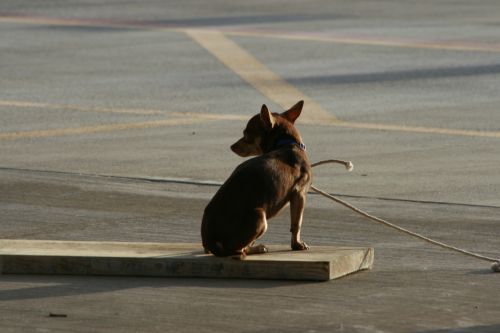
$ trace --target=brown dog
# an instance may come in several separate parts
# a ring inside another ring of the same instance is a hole
[[[244,136],[231,146],[232,151],[243,157],[259,155],[240,164],[217,192],[205,209],[201,229],[202,240],[206,253],[210,252],[217,256],[239,255],[243,257],[248,254],[268,252],[265,246],[253,246],[254,241],[266,232],[267,220],[273,217],[286,205],[290,202],[291,216],[292,250],[305,250],[309,248],[300,238],[300,233],[306,197],[312,178],[311,169],[300,134],[294,126],[295,120],[300,116],[304,102],[300,101],[287,111],[280,114],[271,113],[264,104],[260,113],[251,118],[243,132]]]

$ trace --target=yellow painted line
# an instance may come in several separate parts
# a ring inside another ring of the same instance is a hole
[[[311,41],[331,43],[359,45],[411,48],[428,49],[435,49],[465,51],[500,52],[500,44],[495,44],[454,41],[445,42],[429,41],[420,41],[405,39],[371,38],[339,36],[324,36],[311,34],[295,33],[280,33],[269,31],[224,30],[225,34],[231,36],[245,36],[271,38],[304,41]]]
[[[173,118],[145,122],[133,123],[124,123],[81,127],[44,130],[24,131],[0,133],[0,141],[41,138],[76,135],[85,135],[95,133],[150,128],[154,128],[201,123],[209,121],[247,121],[252,115],[217,114],[184,112],[175,112],[170,114]],[[473,137],[500,138],[500,131],[484,131],[457,129],[413,126],[353,122],[332,120],[330,121],[318,121],[308,122],[312,125],[316,125],[381,131],[392,131],[410,133],[431,134],[452,136]]]
[[[183,118],[198,119],[210,120],[219,121],[246,121],[250,119],[254,114],[245,115],[225,114],[202,113],[188,112],[172,112],[171,115]],[[256,110],[255,114],[256,114],[261,110]]]
[[[288,109],[300,100],[304,100],[305,104],[304,111],[301,116],[301,120],[305,122],[322,121],[331,121],[336,119],[334,116],[325,110],[317,103],[293,86],[288,83],[263,64],[252,55],[218,31],[200,30],[185,30],[185,33],[202,46],[213,55],[221,62],[268,98],[278,104],[284,109]]]
[[[410,133],[433,134],[454,136],[479,137],[500,138],[500,131],[482,131],[472,130],[456,129],[444,128],[428,127],[412,126],[398,125],[384,124],[341,121],[325,125],[348,128],[374,130],[394,131]]]
[[[132,114],[143,115],[158,115],[164,113],[158,110],[142,109],[116,108],[91,107],[87,107],[71,105],[65,105],[45,103],[34,102],[24,101],[4,100],[0,100],[0,107],[32,108],[42,109],[61,110],[69,110],[87,112],[110,113]]]
[[[24,131],[0,133],[0,141],[4,141],[22,139],[27,139],[42,138],[75,135],[83,135],[102,132],[106,132],[128,130],[138,129],[155,128],[169,126],[185,125],[208,121],[211,119],[197,118],[175,118],[169,119],[151,121],[134,123],[123,123],[91,126],[72,128],[53,129],[45,130]]]
[[[422,41],[400,38],[391,38],[365,37],[351,36],[310,34],[298,32],[289,32],[285,33],[281,32],[258,30],[242,29],[227,29],[219,30],[227,35],[238,36],[248,36],[272,38],[307,41],[312,41],[332,43],[375,46],[412,48],[435,49],[466,51],[495,52],[500,52],[500,44],[488,43],[460,41]],[[79,19],[36,16],[8,15],[0,16],[0,23],[14,23],[21,24],[63,26],[79,26],[100,27],[123,28],[146,30],[169,30],[181,32],[187,30],[181,27],[146,24],[132,20],[128,21],[93,19]],[[219,31],[208,27],[206,31]]]
[[[409,133],[432,134],[453,136],[476,137],[500,138],[500,131],[485,131],[443,128],[418,126],[394,125],[389,124],[373,123],[352,122],[346,121],[335,120],[333,121],[316,121],[308,123],[311,125],[318,125],[359,129],[383,131],[392,131]],[[186,113],[173,113],[176,115],[186,117],[188,116],[192,119],[198,119],[220,121],[234,120],[235,121],[247,121],[252,115],[245,116],[241,115],[223,114],[195,113]],[[299,118],[299,124],[301,119]]]

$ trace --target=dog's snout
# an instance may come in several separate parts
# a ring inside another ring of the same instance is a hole
[[[244,139],[242,138],[232,145],[230,147],[231,150],[236,154],[242,157],[246,157],[249,156],[249,150],[247,146],[249,144],[245,144]]]
[[[238,144],[238,142],[230,146],[230,149],[236,154],[242,157],[245,157],[246,155],[244,150],[242,146]]]
[[[234,153],[237,153],[238,149],[237,144],[235,143],[231,145],[230,148]]]

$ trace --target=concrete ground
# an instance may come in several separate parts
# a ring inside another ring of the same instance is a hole
[[[377,215],[445,242],[493,256],[499,257],[500,166],[500,61],[500,8],[495,1],[271,1],[231,2],[226,0],[169,2],[153,1],[13,1],[0,3],[0,222],[3,238],[177,242],[198,242],[201,215],[208,200],[241,159],[230,152],[228,146],[240,136],[246,120],[265,103],[275,111],[301,98],[307,101],[298,125],[312,161],[333,158],[352,159],[356,169],[351,173],[327,165],[315,170],[314,184]],[[302,236],[311,245],[370,245],[375,247],[375,269],[326,283],[235,280],[165,279],[47,276],[0,276],[0,329],[8,332],[499,332],[499,276],[488,271],[490,264],[443,251],[374,224],[318,196],[310,194]],[[263,243],[287,243],[289,239],[287,211],[272,221]]]

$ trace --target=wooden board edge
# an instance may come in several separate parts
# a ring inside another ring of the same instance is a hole
[[[86,275],[109,276],[166,277],[191,278],[229,278],[252,279],[291,280],[324,281],[329,280],[329,262],[314,261],[310,262],[281,262],[277,266],[276,262],[256,261],[242,261],[229,258],[222,258],[212,257],[208,260],[192,260],[169,258],[136,258],[48,256],[14,255],[2,255],[0,259],[0,274],[29,274],[52,275]]]

